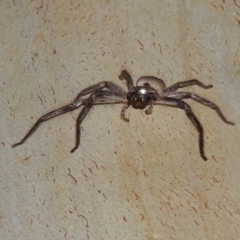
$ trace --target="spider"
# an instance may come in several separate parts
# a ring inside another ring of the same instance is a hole
[[[163,80],[152,76],[146,76],[140,77],[137,81],[136,86],[134,86],[132,78],[126,70],[123,70],[118,78],[121,80],[125,80],[128,88],[128,92],[116,84],[109,81],[103,81],[95,85],[89,87],[81,91],[72,103],[52,111],[40,117],[21,141],[11,146],[15,147],[24,143],[38,128],[43,122],[60,115],[74,110],[83,105],[83,109],[77,119],[76,124],[76,140],[75,147],[71,150],[71,154],[79,147],[80,143],[81,128],[80,127],[82,122],[92,107],[93,105],[102,104],[115,104],[120,103],[124,104],[121,113],[121,118],[126,122],[130,121],[125,116],[125,112],[128,107],[131,106],[136,109],[146,109],[145,114],[151,114],[153,110],[153,105],[157,104],[170,106],[179,108],[184,110],[187,116],[191,121],[199,133],[199,151],[202,158],[206,161],[207,159],[204,153],[204,133],[202,125],[192,111],[190,106],[181,99],[186,99],[190,98],[215,110],[223,121],[224,122],[231,125],[235,125],[234,123],[227,120],[217,105],[202,97],[192,92],[176,92],[179,88],[183,88],[188,86],[195,85],[205,89],[208,89],[214,87],[211,85],[205,85],[196,79],[179,82],[168,87],[167,88]]]

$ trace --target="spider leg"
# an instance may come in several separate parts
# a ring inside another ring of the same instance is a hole
[[[77,119],[76,124],[76,142],[75,147],[71,150],[71,154],[72,153],[79,147],[80,143],[81,128],[81,124],[85,117],[92,107],[94,103],[93,99],[95,94],[92,94],[87,101],[82,110],[80,114]]]
[[[194,125],[197,130],[199,134],[199,151],[202,158],[206,161],[207,159],[204,153],[204,133],[203,128],[201,124],[197,118],[192,111],[190,106],[186,103],[183,101],[179,99],[167,98],[163,98],[165,99],[160,99],[156,102],[154,103],[158,104],[167,105],[180,108],[183,109],[188,117]]]
[[[124,80],[125,79],[127,83],[128,90],[131,91],[132,91],[134,87],[133,85],[133,81],[129,73],[125,70],[123,70],[120,75],[119,78],[120,80]]]
[[[98,98],[100,102],[105,100],[101,100],[104,99],[107,101],[106,98],[108,94],[110,103],[111,102],[112,103],[118,102],[120,98],[122,103],[124,98],[126,94],[126,93],[121,87],[111,82],[105,81],[106,82],[101,82],[97,84],[85,89],[78,94],[78,95],[71,104],[65,106],[50,112],[40,117],[34,125],[20,142],[17,143],[12,145],[12,147],[15,147],[20,145],[24,143],[38,128],[41,124],[42,123],[50,119],[60,115],[74,110],[83,105],[86,100],[87,99],[82,99],[82,97],[90,93],[95,92],[105,87],[111,91],[106,92],[102,98],[99,96]],[[99,91],[99,95],[100,93],[102,91]],[[112,96],[109,95],[109,94],[111,94]]]
[[[110,90],[111,92],[115,92],[120,94],[122,95],[126,95],[126,93],[124,89],[123,89],[119,86],[111,82],[107,81],[104,81],[89,87],[81,91],[75,99],[74,98],[73,104],[77,106],[80,105],[81,105],[82,99],[82,97],[86,95],[97,91],[101,89],[106,88]]]
[[[153,108],[153,101],[151,101],[149,102],[149,106],[145,111],[145,113],[148,115],[152,114]]]
[[[166,96],[169,97],[177,99],[185,99],[190,98],[194,100],[211,108],[217,112],[219,116],[222,120],[224,122],[231,125],[235,125],[235,123],[228,121],[218,106],[210,101],[194,93],[188,92],[174,92],[176,93],[171,93]]]
[[[126,94],[124,90],[116,92],[112,91],[107,91],[101,90],[94,92],[91,96],[85,99],[77,99],[77,98],[70,104],[50,112],[40,117],[34,125],[25,136],[21,141],[11,146],[15,147],[24,143],[39,127],[42,123],[52,118],[56,117],[60,115],[74,110],[78,108],[82,105],[84,105],[84,107],[81,112],[77,120],[76,131],[76,145],[74,149],[70,152],[74,152],[78,147],[80,143],[80,126],[83,120],[91,108],[93,104],[109,104],[124,103],[126,98]]]
[[[129,122],[129,119],[125,117],[126,108],[127,110],[129,106],[129,104],[127,103],[125,103],[121,111],[121,116],[122,120],[126,121],[124,122]]]
[[[205,85],[196,79],[191,79],[193,80],[182,81],[184,82],[179,82],[170,86],[163,90],[163,92],[173,92],[179,89],[180,88],[182,88],[193,85],[197,85],[202,88],[207,89],[214,87],[211,85]]]
[[[14,147],[15,147],[24,143],[38,128],[42,123],[50,119],[60,115],[74,110],[80,106],[76,106],[71,103],[71,104],[68,105],[55,110],[48,113],[40,117],[34,125],[25,136],[21,141],[11,146]]]
[[[80,114],[77,119],[76,124],[76,142],[75,147],[71,150],[71,154],[72,153],[78,148],[80,144],[81,128],[81,124],[88,113],[94,104],[112,104],[123,103],[125,100],[125,93],[123,94],[118,92],[114,92],[108,91],[100,90],[95,93],[94,93],[84,102],[84,106]]]
[[[80,127],[82,122],[94,104],[111,104],[124,103],[126,96],[125,91],[124,93],[117,91],[119,92],[109,91],[99,90],[98,92],[94,93],[88,98],[84,104],[84,107],[81,112],[76,122],[76,143],[75,147],[71,150],[71,154],[72,153],[79,147],[80,143],[81,128]],[[129,120],[124,117],[124,111],[129,107],[127,106],[129,105],[125,104],[122,111],[121,116],[127,121]]]
[[[100,90],[96,96],[94,100],[94,104],[111,104],[124,103],[124,105],[121,111],[121,119],[125,121],[125,122],[129,122],[129,118],[128,120],[125,116],[125,112],[128,108],[130,105],[125,101],[127,101],[126,94],[122,94],[118,92],[113,92]]]
[[[126,97],[126,93],[123,94],[118,92],[107,91],[103,90],[99,90],[96,95],[94,99],[94,104],[112,104],[125,103],[127,98]]]

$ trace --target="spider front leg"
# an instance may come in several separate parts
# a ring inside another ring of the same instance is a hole
[[[170,98],[165,98],[163,99],[157,99],[159,100],[154,103],[159,104],[166,105],[176,107],[183,109],[188,117],[194,125],[197,130],[199,134],[199,151],[202,158],[206,161],[207,159],[204,153],[204,133],[203,128],[201,124],[197,118],[192,111],[190,106],[182,100]]]
[[[186,99],[190,98],[194,100],[211,108],[217,112],[219,116],[222,120],[224,122],[231,125],[235,125],[235,123],[228,121],[218,106],[210,101],[194,93],[188,92],[173,92],[175,93],[170,93],[166,96],[169,97],[177,99]]]
[[[97,92],[98,91],[100,95],[101,90],[100,89],[104,88],[104,87],[110,90],[111,90],[113,96],[115,97],[116,101],[123,101],[122,99],[125,97],[126,93],[121,87],[111,82],[105,81],[106,82],[101,82],[95,85],[89,87],[81,91],[75,99],[71,104],[65,106],[50,112],[40,117],[34,125],[20,142],[17,143],[12,145],[13,148],[22,144],[26,142],[26,141],[39,127],[42,123],[50,119],[60,115],[74,110],[78,108],[84,103],[85,99],[82,99],[84,96],[93,92]],[[114,102],[112,97],[109,97],[109,102]],[[101,97],[98,97],[99,101],[103,101]],[[83,109],[83,113],[84,111],[86,109]],[[105,95],[107,96],[107,92]]]
[[[65,113],[72,111],[81,106],[82,105],[76,106],[72,103],[68,105],[60,108],[56,110],[50,112],[46,114],[39,118],[32,128],[29,131],[21,141],[11,146],[13,147],[13,148],[22,144],[37,130],[42,123],[50,119]]]
[[[214,87],[211,85],[205,85],[198,80],[196,79],[191,79],[193,80],[182,81],[184,82],[179,82],[175,84],[173,84],[173,85],[166,88],[163,92],[173,92],[179,89],[180,88],[182,88],[193,85],[197,85],[202,88],[207,89]]]

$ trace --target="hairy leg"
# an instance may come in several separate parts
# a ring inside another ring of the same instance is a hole
[[[75,151],[79,145],[80,141],[80,125],[83,120],[91,108],[93,104],[111,104],[124,103],[125,101],[125,93],[113,92],[109,91],[99,90],[91,95],[87,98],[83,99],[79,99],[80,104],[74,104],[74,102],[70,104],[50,112],[40,117],[34,125],[29,131],[23,139],[19,142],[11,146],[15,147],[22,144],[39,128],[42,123],[53,118],[65,113],[72,111],[78,108],[82,105],[84,105],[84,107],[81,112],[77,120],[76,133],[76,146],[71,152]]]
[[[19,142],[11,146],[14,147],[15,147],[24,143],[38,128],[42,123],[50,119],[65,113],[75,110],[77,107],[72,104],[69,104],[69,105],[62,107],[56,110],[50,112],[46,114],[39,118],[32,128],[29,131],[23,139]]]
[[[75,99],[74,98],[73,104],[76,106],[81,105],[82,99],[85,95],[95,92],[104,88],[106,88],[110,90],[111,92],[115,92],[123,96],[126,95],[126,91],[119,86],[111,82],[107,81],[104,81],[89,87],[81,91]]]
[[[190,106],[182,100],[170,98],[163,98],[165,99],[160,99],[155,103],[165,105],[176,107],[183,109],[188,117],[194,125],[197,130],[199,134],[199,151],[202,158],[206,161],[207,159],[204,153],[204,133],[203,128],[201,124],[197,118],[192,111]]]
[[[76,142],[75,147],[71,150],[71,154],[72,153],[78,148],[80,144],[81,128],[81,124],[85,117],[92,107],[94,103],[94,96],[92,96],[96,94],[92,94],[85,104],[80,114],[77,119],[76,124]]]
[[[126,93],[122,94],[123,93],[116,92],[105,90],[99,90],[96,95],[94,99],[94,104],[112,104],[125,103],[127,98]]]
[[[124,103],[126,98],[126,94],[118,91],[118,92],[100,90],[91,95],[88,99],[86,99],[84,103],[84,107],[81,112],[76,122],[76,142],[75,147],[71,150],[71,154],[72,153],[78,148],[80,144],[81,128],[81,124],[84,119],[94,104],[111,104]],[[129,120],[124,116],[125,110],[129,107],[126,103],[122,108],[121,116],[123,120],[128,122]]]
[[[231,125],[235,125],[234,123],[227,120],[218,106],[210,101],[194,93],[188,92],[173,92],[175,93],[171,93],[166,97],[169,97],[177,99],[185,99],[190,98],[194,100],[211,108],[217,112],[219,116],[222,120],[224,122]]]
[[[86,100],[87,99],[82,99],[84,96],[90,93],[95,92],[99,92],[99,97],[95,99],[97,100],[101,103],[110,103],[123,102],[126,95],[126,92],[119,86],[113,83],[105,81],[87,88],[80,92],[73,102],[70,104],[60,108],[52,111],[40,117],[34,125],[29,131],[26,135],[21,141],[17,143],[12,145],[12,147],[15,147],[20,145],[24,143],[39,127],[42,123],[50,119],[60,115],[74,110],[83,105]],[[100,89],[104,88],[104,87],[110,90],[111,91],[101,91]]]
[[[180,88],[182,88],[193,85],[197,85],[202,88],[207,89],[214,87],[211,85],[205,85],[196,79],[191,79],[193,80],[182,81],[184,82],[179,82],[175,84],[173,84],[173,85],[166,88],[163,92],[173,92],[179,89]]]

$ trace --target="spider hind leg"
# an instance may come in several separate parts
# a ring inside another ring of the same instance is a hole
[[[195,115],[192,111],[191,107],[186,103],[183,101],[179,99],[167,98],[163,98],[165,99],[159,99],[156,103],[164,105],[166,105],[180,108],[181,109],[185,110],[185,112],[188,117],[194,125],[197,130],[199,134],[199,150],[200,154],[204,161],[207,161],[207,157],[205,156],[204,149],[204,132],[203,128],[201,124]]]

